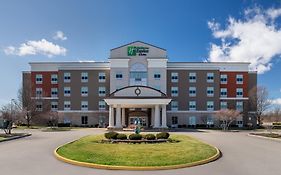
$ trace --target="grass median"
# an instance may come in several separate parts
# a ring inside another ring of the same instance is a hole
[[[196,139],[195,138],[183,135],[171,135],[170,137],[179,141],[180,142],[175,143],[137,144],[117,143],[119,144],[103,143],[99,142],[104,138],[102,134],[97,136],[90,136],[84,137],[78,140],[60,147],[57,152],[59,155],[69,159],[84,162],[104,165],[125,166],[166,166],[184,164],[191,163],[206,159],[214,156],[217,152],[215,148]]]

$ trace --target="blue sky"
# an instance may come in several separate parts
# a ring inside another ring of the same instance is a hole
[[[253,67],[259,67],[262,73],[258,77],[258,83],[267,87],[271,97],[281,104],[281,65],[280,56],[281,48],[277,45],[281,45],[280,32],[281,0],[258,1],[252,0],[216,0],[211,1],[201,0],[169,0],[146,0],[142,1],[130,0],[101,0],[77,1],[63,0],[33,1],[29,0],[23,1],[6,0],[0,2],[0,57],[1,61],[0,78],[1,83],[0,92],[0,105],[9,102],[11,98],[16,98],[18,90],[21,84],[21,71],[29,69],[28,61],[67,61],[90,60],[102,61],[108,58],[110,49],[136,40],[140,40],[167,49],[170,61],[220,61],[247,60],[253,62]],[[245,53],[248,49],[247,40],[257,44],[249,47],[257,53]],[[263,47],[257,43],[265,43]],[[269,14],[276,14],[271,18]],[[263,49],[268,45],[270,49]],[[57,36],[58,31],[63,32]],[[252,32],[256,37],[250,36]],[[257,30],[260,25],[262,30]],[[231,24],[229,19],[233,19]]]

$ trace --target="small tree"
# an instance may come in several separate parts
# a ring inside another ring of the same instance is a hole
[[[272,123],[277,122],[275,123],[281,122],[281,107],[279,106],[275,106],[271,112],[269,112],[265,115],[263,115],[262,120],[264,121],[263,125],[267,130],[268,132],[272,133],[272,129],[274,128],[274,124]]]
[[[261,126],[262,124],[262,116],[266,110],[270,107],[271,103],[268,95],[268,91],[266,87],[260,86],[258,87],[256,87],[250,90],[249,95],[250,101],[249,99],[249,104],[251,109],[256,111],[255,116],[256,117],[258,126]]]
[[[57,111],[51,111],[45,116],[48,116],[48,124],[50,127],[54,127],[58,126],[58,122],[59,116]]]
[[[225,131],[229,129],[230,125],[240,117],[241,117],[241,116],[240,112],[232,109],[224,109],[226,110],[221,110],[216,113],[216,117],[221,121],[221,128]]]
[[[36,97],[32,97],[31,94],[31,88],[24,88],[22,87],[18,92],[18,99],[16,103],[16,104],[20,110],[21,110],[24,115],[24,120],[26,121],[27,127],[30,127],[30,125],[34,117],[40,116],[46,114],[50,112],[50,104],[45,102],[43,98],[44,94],[43,92],[42,96]],[[40,109],[38,109],[37,104],[39,104],[39,102],[42,106],[42,108]]]
[[[4,121],[4,125],[3,129],[6,134],[11,134],[13,123],[17,122],[21,115],[21,112],[12,104],[5,104],[7,105],[3,105],[1,108],[2,117]]]

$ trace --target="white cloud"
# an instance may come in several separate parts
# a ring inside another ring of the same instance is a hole
[[[281,16],[281,8],[277,9],[271,8],[267,10],[266,13],[273,19],[277,18],[277,17]]]
[[[281,98],[278,98],[271,100],[271,103],[275,105],[281,105]]]
[[[211,43],[208,61],[215,62],[250,62],[250,69],[259,71],[257,73],[263,73],[270,70],[272,66],[272,60],[277,56],[281,56],[281,29],[276,24],[276,18],[281,17],[281,9],[273,9],[263,10],[259,8],[255,8],[251,9],[244,10],[244,19],[236,19],[232,17],[229,17],[225,29],[222,29],[220,24],[213,20],[208,22],[208,26],[212,31],[212,33],[215,38],[220,40],[220,44]]]
[[[4,48],[4,52],[6,55],[10,55],[14,53],[16,49],[16,48],[12,46],[7,46],[9,47]]]
[[[35,55],[42,54],[40,55],[45,55],[49,57],[51,57],[57,55],[66,55],[67,50],[65,48],[53,43],[48,41],[45,39],[40,39],[42,40],[34,41],[28,41],[25,43],[23,43],[17,48],[13,46],[10,46],[4,49],[4,53],[7,55],[16,55],[20,56]]]
[[[63,40],[61,41],[66,40],[67,40],[67,38],[63,32],[61,31],[57,31],[53,37],[53,39],[58,40]]]

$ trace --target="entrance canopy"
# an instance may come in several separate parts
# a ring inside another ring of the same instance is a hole
[[[167,97],[168,96],[164,93],[158,90],[151,87],[145,86],[128,86],[126,87],[125,87],[115,91],[109,95],[109,97],[105,99],[105,102],[109,105],[114,107],[119,106],[123,108],[147,108],[152,107],[156,105],[167,105],[170,103],[171,99]]]

